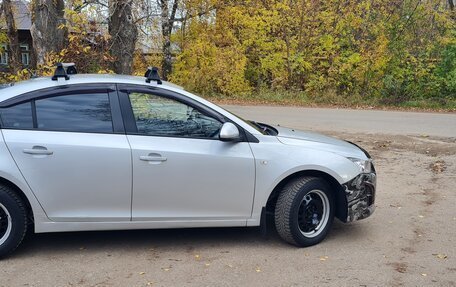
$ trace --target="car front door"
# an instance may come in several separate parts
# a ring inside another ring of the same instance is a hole
[[[223,120],[194,101],[172,92],[138,86],[120,86],[119,90],[125,118],[128,137],[132,150],[133,170],[133,184],[132,217],[133,221],[200,221],[204,222],[215,221],[231,221],[243,225],[251,215],[254,192],[255,169],[253,156],[248,142],[221,142],[218,136]]]
[[[131,183],[132,179],[131,162],[131,151],[125,134],[115,85],[86,85],[82,87],[72,85],[21,96],[17,101],[24,101],[0,108],[0,114],[2,121],[2,132],[8,147],[22,174],[50,219],[54,221],[76,221],[80,222],[95,221],[131,221]]]

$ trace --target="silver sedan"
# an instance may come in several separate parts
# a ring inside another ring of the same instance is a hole
[[[330,229],[334,216],[345,223],[369,217],[374,210],[376,176],[369,153],[352,143],[317,134],[245,120],[175,85],[161,81],[156,70],[149,70],[144,77],[112,75],[68,75],[63,67],[59,66],[54,77],[35,78],[0,90],[0,257],[6,256],[18,247],[27,231],[43,232],[200,227],[261,226],[265,232],[267,220],[273,220],[280,236],[286,241],[297,246],[310,246],[322,241]]]

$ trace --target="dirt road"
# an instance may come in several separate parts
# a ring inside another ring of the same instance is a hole
[[[335,221],[332,232],[324,242],[314,247],[299,249],[282,242],[273,231],[265,240],[256,228],[197,229],[51,234],[40,234],[31,236],[10,259],[0,261],[0,286],[235,286],[456,286],[456,138],[415,135],[374,134],[337,132],[331,126],[323,129],[326,133],[341,137],[358,143],[370,151],[375,159],[378,176],[377,209],[371,218],[348,225]]]

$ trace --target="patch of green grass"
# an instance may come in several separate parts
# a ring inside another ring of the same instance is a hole
[[[334,92],[323,93],[316,95],[310,95],[304,91],[270,90],[264,89],[264,90],[233,96],[218,94],[202,95],[211,100],[223,104],[270,105],[310,106],[357,108],[370,108],[416,110],[428,110],[456,112],[456,99],[426,99],[412,100],[392,105],[387,105],[381,102],[380,98],[372,97],[363,97],[357,94],[351,95],[339,95]]]
[[[403,103],[399,104],[399,107],[407,108],[422,109],[431,110],[435,110],[456,111],[456,99],[450,99],[448,100],[443,101],[429,100],[410,100]]]

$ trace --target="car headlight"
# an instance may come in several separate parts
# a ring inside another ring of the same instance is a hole
[[[354,163],[358,165],[360,168],[361,173],[371,173],[372,171],[372,160],[370,159],[364,160],[356,158],[347,158],[350,160]]]

